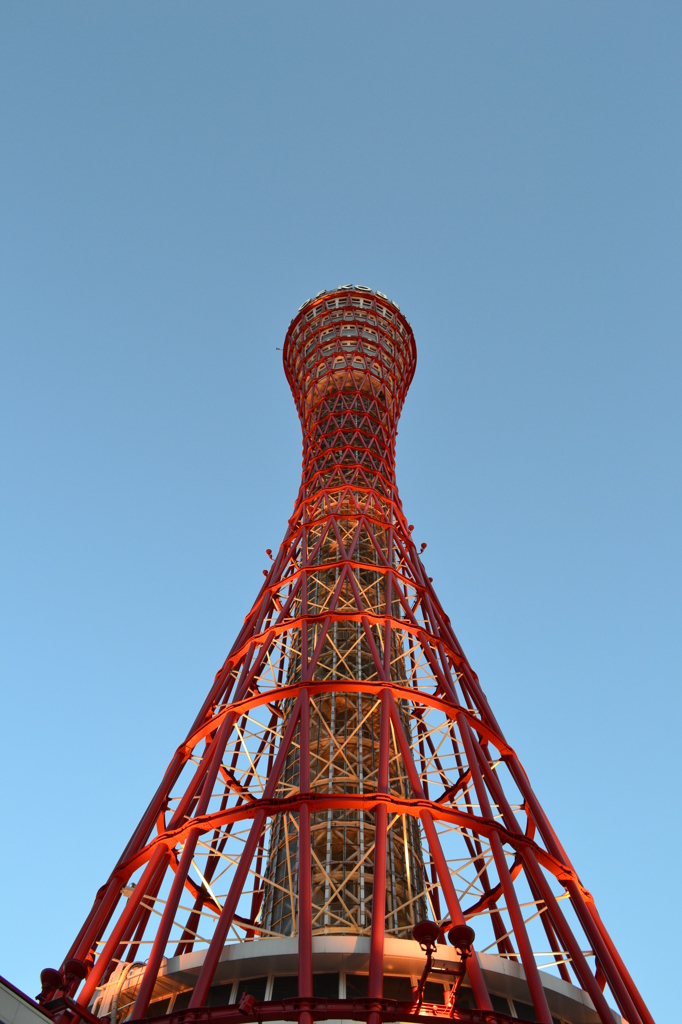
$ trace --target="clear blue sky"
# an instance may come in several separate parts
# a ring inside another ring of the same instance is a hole
[[[280,543],[300,479],[300,430],[276,349],[300,302],[320,289],[352,281],[380,289],[399,302],[416,332],[419,364],[400,427],[398,465],[403,502],[440,595],[492,704],[660,1024],[679,1006],[680,680],[680,337],[682,10],[678,2],[260,3],[21,3],[0,8],[0,432],[2,440],[2,799],[0,972],[33,994],[41,967],[58,964],[185,731],[260,586],[265,550]]]

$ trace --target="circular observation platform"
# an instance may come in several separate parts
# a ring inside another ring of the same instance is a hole
[[[475,1021],[537,1021],[522,966],[496,955],[478,955],[495,1014],[477,1012],[467,977],[458,993],[455,1011],[451,1017],[449,981],[436,973],[427,979],[421,1011],[415,1011],[416,990],[426,961],[417,941],[386,937],[384,947],[384,982],[381,1018],[388,1021],[424,1021],[432,1019]],[[298,938],[283,936],[225,946],[204,1009],[187,1012],[187,1019],[230,1022],[297,1020],[301,1007],[298,997]],[[332,935],[313,937],[313,1019],[318,1020],[366,1020],[369,1012],[367,994],[370,942],[368,936]],[[148,1012],[147,1018],[164,1018],[170,1015],[181,1024],[206,953],[201,950],[169,959],[161,967]],[[122,1024],[129,1020],[144,967],[140,964],[120,964],[107,983],[99,989],[90,1009],[99,1017],[109,1017],[111,1024]],[[543,974],[542,981],[554,1024],[601,1024],[587,993],[553,975]],[[434,967],[451,965],[459,960],[456,951],[441,941],[434,956]],[[622,1018],[613,1011],[614,1024],[621,1024]]]
[[[308,424],[316,407],[332,393],[355,390],[377,399],[392,426],[396,424],[416,367],[416,344],[411,326],[395,303],[382,293],[361,285],[342,285],[335,289],[323,291],[303,304],[289,326],[283,348],[283,364],[301,421]]]

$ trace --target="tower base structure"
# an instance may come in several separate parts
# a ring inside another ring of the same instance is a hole
[[[298,998],[298,940],[294,936],[226,946],[220,959],[201,1020],[220,1022],[299,1020],[304,1002],[313,1020],[367,1020],[375,1001],[368,998],[370,937],[350,935],[326,935],[313,938],[313,998]],[[384,975],[381,1019],[389,1022],[441,1018],[475,1022],[537,1019],[522,966],[490,954],[476,954],[493,1004],[493,1014],[478,1010],[466,977],[452,1007],[451,984],[435,973],[427,978],[422,1006],[417,1008],[416,992],[426,959],[417,941],[386,937],[384,945]],[[187,1009],[206,954],[201,950],[168,959],[161,967],[147,1016],[182,1023],[181,1012]],[[111,1024],[128,1023],[146,965],[133,963],[121,965],[99,992],[90,1009],[97,1017],[108,1017]],[[547,973],[543,978],[543,986],[554,1024],[599,1024],[600,1019],[586,991]],[[438,946],[433,965],[437,968],[457,965],[457,952],[443,944]],[[621,1024],[622,1018],[614,1012],[614,1024]],[[188,1014],[194,1022],[196,1010]]]

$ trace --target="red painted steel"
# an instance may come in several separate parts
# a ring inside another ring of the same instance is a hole
[[[472,955],[467,962],[468,984],[479,1011],[429,1005],[416,1008],[381,998],[387,938],[409,939],[417,920],[435,918],[442,937],[452,925],[474,924],[477,950],[523,966],[537,1020],[552,1024],[542,976],[551,973],[587,991],[603,1024],[612,1024],[611,1002],[631,1024],[654,1022],[529,784],[515,752],[504,737],[428,578],[400,503],[395,475],[395,443],[398,418],[417,363],[412,328],[393,302],[367,288],[345,286],[306,302],[289,326],[282,357],[304,432],[302,482],[288,529],[241,630],[187,736],[66,957],[84,960],[90,972],[76,1000],[85,1014],[115,1004],[119,1023],[151,1015],[163,959],[201,953],[187,1018],[210,1021],[364,1019],[370,1022],[447,1017],[481,1022],[512,1019],[493,1009],[481,960]],[[210,1009],[210,994],[225,945],[287,936],[298,936],[298,998]],[[315,935],[364,935],[369,955],[368,999],[322,999],[312,994]],[[78,981],[65,980],[66,998],[76,996]],[[63,1005],[52,1013],[68,1021],[74,1013]],[[46,989],[42,1004],[60,993]]]

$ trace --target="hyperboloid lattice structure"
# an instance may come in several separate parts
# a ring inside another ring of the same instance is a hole
[[[101,890],[58,975],[45,971],[43,1003],[58,1020],[109,1016],[111,1024],[172,1014],[176,1020],[342,1020],[393,1021],[447,1017],[470,1021],[533,1020],[574,1024],[613,1024],[619,1013],[631,1024],[654,1023],[543,810],[512,747],[502,733],[426,574],[398,495],[394,462],[397,421],[417,364],[413,331],[394,303],[367,288],[344,286],[306,302],[290,325],[283,350],[284,366],[303,428],[302,482],[286,534],[227,659],[124,852]],[[431,921],[431,940],[414,941],[414,926]],[[457,949],[445,941],[454,928]]]

